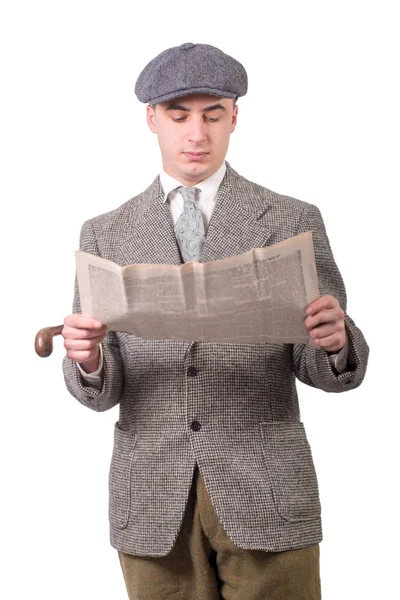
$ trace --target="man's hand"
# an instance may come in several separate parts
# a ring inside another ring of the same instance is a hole
[[[325,295],[320,297],[308,305],[305,310],[307,316],[305,320],[305,326],[310,336],[319,347],[331,352],[340,351],[346,343],[346,335],[344,319],[345,315],[337,299],[329,295]]]
[[[64,326],[61,334],[64,338],[64,345],[67,350],[67,356],[79,364],[86,373],[91,373],[97,370],[99,364],[100,352],[99,345],[104,338],[107,332],[107,326],[95,319],[78,314],[70,314],[64,320]]]

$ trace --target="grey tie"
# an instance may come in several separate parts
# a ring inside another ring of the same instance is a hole
[[[175,232],[178,244],[181,252],[182,258],[184,262],[199,261],[201,256],[205,238],[204,226],[201,211],[195,206],[195,192],[198,188],[182,186],[176,189],[182,194],[184,202],[183,210],[175,227]]]

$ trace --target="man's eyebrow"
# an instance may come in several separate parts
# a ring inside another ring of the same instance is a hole
[[[226,111],[225,107],[221,104],[220,103],[216,103],[216,104],[209,106],[204,109],[204,111],[210,111],[220,109],[224,111]]]
[[[190,112],[189,108],[179,104],[173,103],[168,105],[165,109],[165,111],[179,110],[183,111]],[[219,109],[226,111],[225,107],[221,104],[220,103],[216,103],[216,104],[211,105],[204,108],[202,111],[207,112]]]
[[[173,104],[169,104],[166,108],[165,106],[165,111],[176,110],[186,111],[188,112],[191,110],[188,108],[178,104],[172,103]]]

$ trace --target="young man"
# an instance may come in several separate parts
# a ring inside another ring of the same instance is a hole
[[[141,339],[126,333],[107,332],[107,328],[93,318],[82,317],[77,284],[72,314],[65,318],[63,333],[67,353],[63,363],[66,386],[73,396],[93,410],[102,411],[119,404],[110,472],[110,542],[118,551],[130,599],[141,600],[164,598],[192,600],[275,599],[312,600],[320,598],[319,543],[322,538],[318,489],[311,453],[299,412],[295,379],[329,392],[343,392],[359,386],[364,378],[369,349],[361,332],[346,312],[346,295],[342,278],[334,261],[319,209],[308,203],[274,193],[241,177],[225,160],[230,137],[238,121],[236,99],[247,92],[247,75],[242,65],[213,46],[187,43],[164,51],[147,65],[138,78],[135,91],[140,101],[147,103],[147,122],[152,132],[157,133],[164,169],[144,192],[112,211],[84,222],[79,248],[122,265],[136,263],[180,264],[190,260],[208,261],[240,254],[253,248],[270,245],[306,231],[312,230],[321,297],[305,308],[305,326],[317,347],[304,344],[230,344]]]

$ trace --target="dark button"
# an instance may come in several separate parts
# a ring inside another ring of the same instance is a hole
[[[191,423],[191,428],[192,430],[197,432],[198,431],[201,429],[201,424],[196,420]]]
[[[190,366],[187,370],[187,375],[193,377],[197,376],[198,372],[196,368],[194,366]]]

